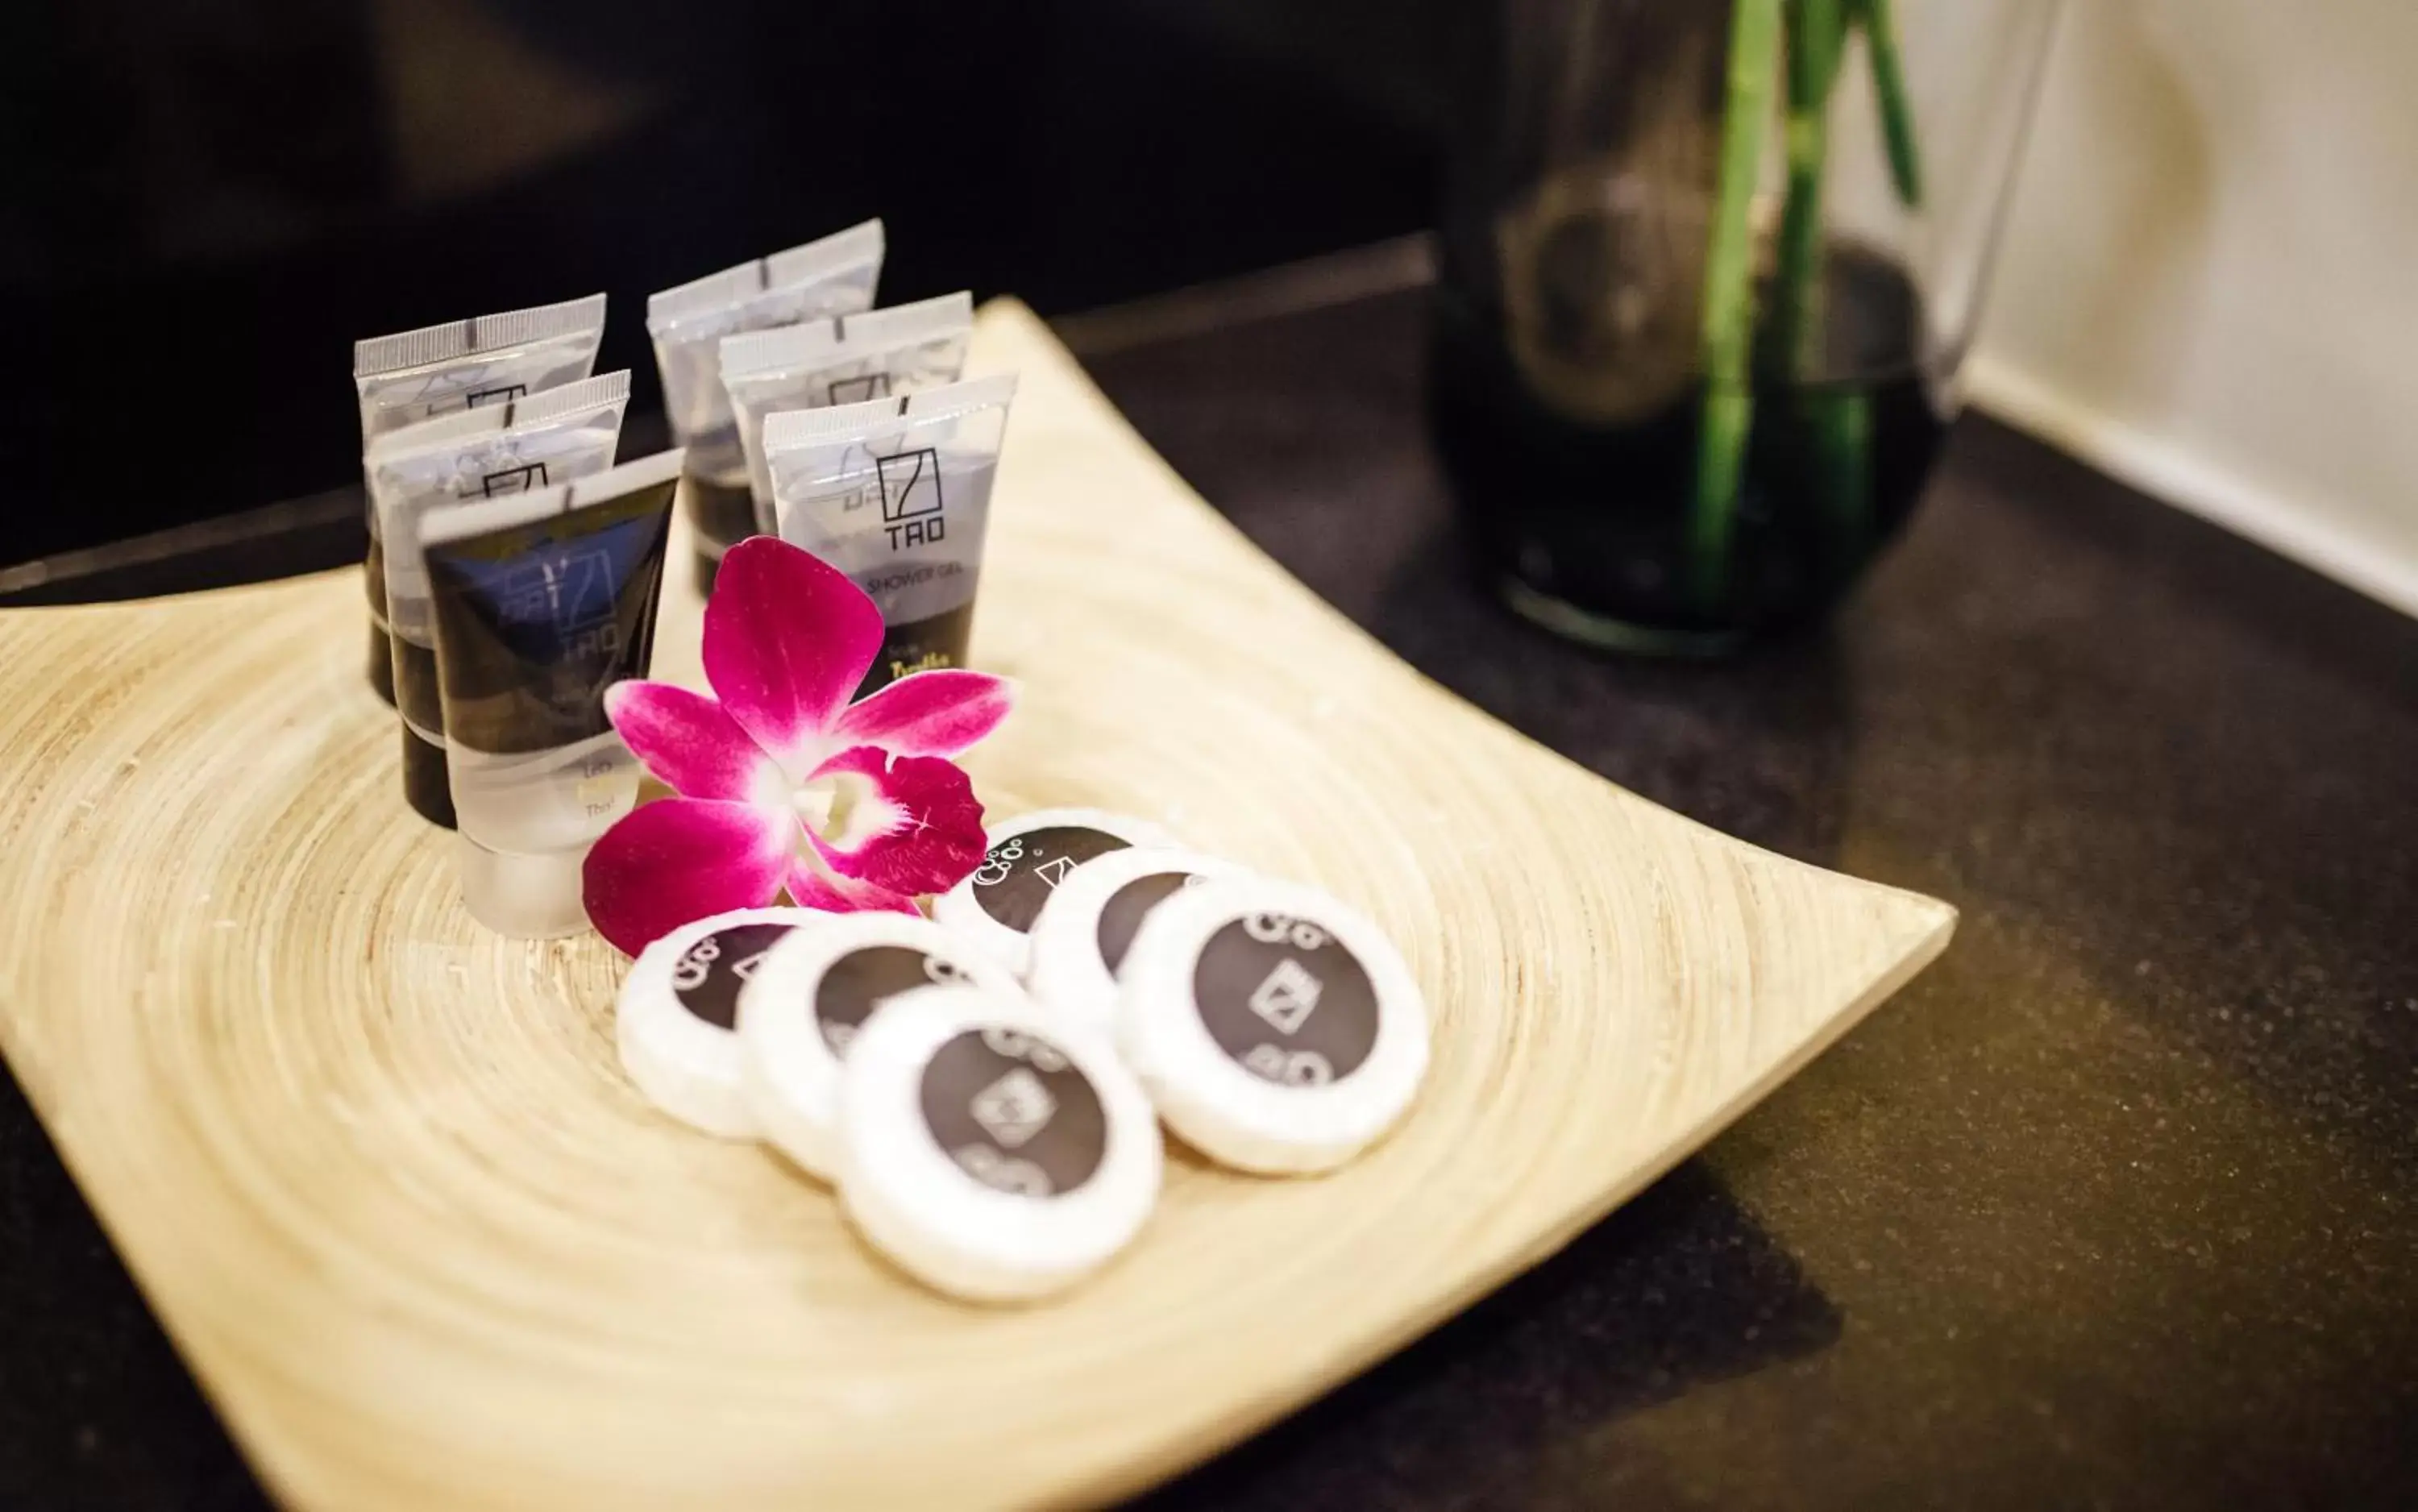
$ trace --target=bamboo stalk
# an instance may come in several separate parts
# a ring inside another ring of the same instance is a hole
[[[1753,241],[1751,210],[1781,44],[1782,0],[1734,0],[1727,61],[1726,96],[1716,204],[1707,258],[1704,316],[1706,377],[1690,534],[1691,585],[1700,607],[1717,608],[1726,590],[1737,507],[1752,416],[1752,375]]]
[[[1821,219],[1822,183],[1828,150],[1827,116],[1848,23],[1844,6],[1853,0],[1792,0],[1787,8],[1788,89],[1785,138],[1788,181],[1780,232],[1768,366],[1782,374],[1794,374],[1801,369],[1818,326],[1823,243]]]
[[[1907,207],[1920,207],[1923,195],[1921,160],[1890,0],[1850,0],[1856,13],[1854,18],[1865,31],[1886,146],[1898,196]]]
[[[1766,333],[1765,374],[1772,384],[1810,384],[1817,380],[1826,283],[1822,210],[1829,143],[1828,115],[1858,0],[1790,0],[1787,21],[1789,99],[1785,124],[1788,184],[1781,228],[1770,320]],[[1869,403],[1850,388],[1833,393],[1793,386],[1785,410],[1812,443],[1810,488],[1818,501],[1830,571],[1844,579],[1868,534],[1871,479]]]
[[[1832,556],[1831,573],[1842,583],[1852,578],[1874,533],[1874,483],[1872,455],[1874,414],[1871,396],[1857,389],[1811,397],[1815,412],[1812,428],[1821,470],[1821,496],[1829,514],[1827,537]]]

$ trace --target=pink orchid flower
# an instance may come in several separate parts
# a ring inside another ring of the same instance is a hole
[[[1009,711],[1013,691],[1002,679],[966,670],[923,671],[849,703],[883,642],[882,618],[871,600],[846,576],[800,548],[762,536],[737,543],[724,558],[703,618],[702,661],[714,697],[660,682],[627,680],[607,690],[604,707],[617,731],[649,771],[681,796],[641,804],[597,841],[584,866],[584,900],[590,920],[614,946],[633,955],[675,926],[719,912],[773,903],[785,888],[797,906],[825,909],[915,911],[914,895],[947,890],[982,862],[983,813],[965,772],[948,759],[991,733]]]

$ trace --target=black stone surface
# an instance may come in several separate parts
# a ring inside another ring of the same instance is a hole
[[[1984,421],[1968,419],[1914,528],[1826,634],[1728,665],[1662,665],[1596,659],[1528,631],[1466,581],[1418,415],[1419,304],[1414,292],[1239,321],[1195,298],[1171,321],[1076,326],[1102,385],[1169,459],[1281,562],[1445,685],[1619,783],[1763,846],[1955,901],[1964,923],[1939,964],[1712,1146],[1545,1265],[1387,1364],[1142,1502],[1148,1509],[2343,1507],[2418,1505],[2418,626]],[[0,1101],[0,1280],[16,1320],[0,1336],[0,1506],[233,1509],[259,1500],[13,1090]]]

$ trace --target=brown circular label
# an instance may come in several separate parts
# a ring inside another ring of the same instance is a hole
[[[670,982],[678,1000],[696,1018],[725,1031],[733,1027],[740,992],[760,965],[770,948],[795,926],[787,924],[756,923],[717,930],[694,942],[674,965]]]
[[[973,894],[986,913],[1010,929],[1028,933],[1048,898],[1078,864],[1105,853],[1128,848],[1126,841],[1102,831],[1081,826],[1050,826],[1006,839],[989,848],[972,878]]]
[[[953,962],[912,947],[876,944],[850,951],[829,964],[817,986],[812,1010],[823,1041],[834,1056],[844,1055],[856,1031],[884,999],[920,986],[956,984],[964,981],[963,971]]]
[[[1113,893],[1100,911],[1097,926],[1097,942],[1101,959],[1112,975],[1118,971],[1144,918],[1156,906],[1185,887],[1204,880],[1197,875],[1179,871],[1151,875],[1129,882]]]
[[[1261,1078],[1285,1086],[1316,1087],[1349,1077],[1364,1063],[1375,1044],[1380,1018],[1373,985],[1357,957],[1313,921],[1267,912],[1246,917],[1219,928],[1204,944],[1194,969],[1194,998],[1202,1025],[1228,1056]]]
[[[925,1066],[920,1095],[922,1114],[938,1146],[972,1179],[997,1191],[1036,1199],[1066,1195],[1092,1179],[1106,1156],[1108,1133],[1105,1110],[1097,1091],[1064,1053],[1044,1039],[1014,1030],[989,1028],[965,1031],[939,1046]]]

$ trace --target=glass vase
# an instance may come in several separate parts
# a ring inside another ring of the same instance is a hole
[[[1910,514],[1957,406],[1956,373],[1972,336],[2058,8],[2051,0],[1501,0],[1453,156],[1434,319],[1431,396],[1434,431],[1475,547],[1513,609],[1561,634],[1603,647],[1659,654],[1714,654],[1814,619],[1837,603]]]

